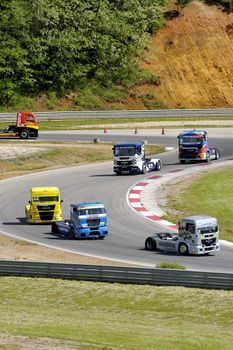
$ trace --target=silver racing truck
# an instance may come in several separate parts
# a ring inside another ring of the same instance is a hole
[[[220,250],[219,241],[219,228],[218,224],[217,219],[209,216],[190,216],[180,220],[178,228],[178,233],[176,234],[165,232],[155,234],[147,238],[145,242],[145,249],[151,251],[158,250],[166,252],[176,252],[185,255],[191,254],[192,255],[201,255],[218,252]]]

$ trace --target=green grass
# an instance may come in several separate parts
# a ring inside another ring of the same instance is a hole
[[[29,336],[32,340],[41,337],[58,338],[65,341],[72,341],[79,350],[140,350],[144,349],[149,350],[204,350],[232,350],[233,291],[204,290],[179,287],[163,287],[113,284],[29,278],[15,278],[1,277],[0,282],[0,326],[1,332],[11,335],[18,335]]]
[[[199,118],[159,118],[149,118],[145,117],[141,118],[134,117],[136,118],[118,118],[120,119],[112,118],[94,119],[94,118],[70,120],[57,120],[39,121],[39,127],[41,131],[58,130],[63,130],[96,129],[103,129],[103,125],[106,125],[109,129],[118,128],[120,129],[129,128],[129,125],[139,124],[141,129],[149,127],[142,124],[145,122],[155,122],[160,123],[156,126],[151,126],[148,128],[155,128],[155,129],[164,125],[163,122],[168,122],[172,124],[171,126],[166,126],[166,128],[172,127],[176,126],[176,122],[182,122],[181,128],[191,128],[197,126],[197,122],[203,119]],[[201,128],[208,127],[208,120],[209,121],[227,121],[233,120],[233,117],[216,117],[218,118],[210,117],[205,117],[206,123],[205,127],[202,124]],[[191,121],[194,123],[191,125],[185,124],[185,122],[189,122]],[[213,127],[213,125],[209,125],[209,126]]]
[[[36,153],[29,155],[25,155],[17,158],[9,159],[0,159],[0,179],[12,175],[14,172],[17,175],[27,172],[37,171],[49,169],[52,167],[65,167],[101,161],[113,160],[112,151],[113,143],[97,143],[99,144],[69,142],[63,143],[47,143],[51,146],[47,150],[39,151]],[[147,154],[150,155],[163,152],[165,147],[153,145],[145,145]],[[42,143],[33,142],[33,146],[38,146],[47,147]],[[15,142],[14,145],[20,144],[20,146],[25,145],[26,142]],[[4,144],[8,143],[9,142],[4,142]]]
[[[167,262],[163,261],[165,262],[161,262],[156,265],[156,268],[161,268],[165,269],[163,268],[170,269],[179,269],[184,270],[186,269],[185,266],[179,264],[174,262]]]
[[[117,118],[103,118],[99,119],[91,118],[82,118],[67,120],[54,120],[56,119],[41,120],[38,116],[39,126],[39,131],[64,130],[68,130],[103,129],[103,125],[110,129],[123,129],[132,127],[136,124],[140,125],[140,129],[146,128],[155,129],[164,126],[164,123],[169,122],[169,125],[166,125],[166,128],[171,128],[178,127],[176,122],[182,122],[182,126],[181,124],[180,127],[190,129],[196,127],[202,128],[211,127],[220,127],[233,126],[231,125],[216,125],[208,124],[208,122],[218,121],[222,121],[224,122],[233,120],[233,117],[227,117],[191,117],[193,118],[185,117],[173,117],[169,118],[164,117],[152,118],[147,117],[123,118],[115,119]],[[14,122],[8,122],[1,122],[0,128],[3,128],[10,124],[14,124]],[[147,122],[155,122],[158,123],[154,126],[142,125]],[[206,125],[198,126],[198,122],[204,119],[206,121]],[[187,122],[192,122],[192,125],[188,124]]]
[[[233,202],[232,200],[233,196],[233,166],[227,169],[215,171],[211,173],[200,175],[191,182],[183,183],[179,194],[172,194],[173,189],[177,188],[177,185],[171,185],[168,205],[169,210],[177,211],[177,214],[170,214],[165,217],[168,219],[176,223],[180,217],[192,215],[200,215],[200,214],[213,216],[217,218],[220,224],[220,238],[226,240],[233,242],[233,228],[232,224]]]

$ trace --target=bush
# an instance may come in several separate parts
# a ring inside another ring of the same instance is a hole
[[[184,270],[186,269],[185,266],[179,264],[174,262],[162,262],[160,263],[159,263],[154,267],[158,268],[173,269],[177,269]]]

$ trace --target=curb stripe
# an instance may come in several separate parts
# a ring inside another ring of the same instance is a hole
[[[165,220],[149,211],[141,204],[141,196],[143,191],[147,185],[151,183],[151,181],[153,181],[161,178],[162,176],[155,175],[147,179],[149,181],[139,182],[132,186],[128,192],[128,202],[131,208],[144,217],[149,220],[160,224],[165,227],[177,230],[178,226],[174,224],[166,220]],[[177,169],[178,172],[181,169]]]

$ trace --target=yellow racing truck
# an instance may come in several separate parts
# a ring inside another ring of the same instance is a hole
[[[60,192],[58,187],[32,187],[30,191],[30,199],[27,204],[25,208],[26,221],[31,224],[36,223],[47,223],[49,224],[55,221],[61,221],[62,219],[61,203],[64,201],[60,199]]]

